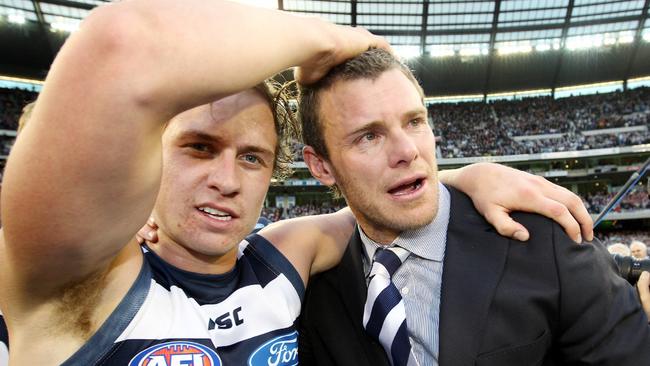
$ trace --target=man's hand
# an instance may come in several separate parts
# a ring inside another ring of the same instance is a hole
[[[157,233],[158,227],[155,222],[153,217],[150,216],[146,224],[140,229],[136,235],[137,242],[141,244],[146,243],[154,243],[158,242],[158,238]]]
[[[512,219],[509,214],[514,211],[521,211],[538,213],[554,220],[560,224],[568,235],[577,243],[581,243],[583,238],[589,241],[593,240],[593,222],[582,201],[577,195],[567,189],[552,183],[542,177],[531,174],[501,165],[492,163],[476,163],[459,169],[441,172],[440,179],[443,183],[448,184],[466,193],[471,197],[476,208],[500,234],[522,241],[528,240],[529,232],[525,227]]]
[[[294,70],[295,76],[295,80],[301,84],[311,84],[316,82],[325,75],[333,67],[371,48],[381,48],[391,52],[390,44],[383,37],[377,36],[372,34],[364,28],[335,25],[327,22],[322,22],[321,24],[328,35],[331,42],[328,51],[320,53],[302,63]]]
[[[636,285],[639,296],[640,301],[645,312],[649,320],[650,318],[650,273],[644,271],[640,276],[638,281]]]

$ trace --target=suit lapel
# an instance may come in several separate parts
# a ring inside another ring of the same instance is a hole
[[[362,245],[358,230],[356,230],[351,238],[345,253],[338,268],[336,279],[338,283],[336,287],[341,293],[342,298],[347,311],[350,315],[351,319],[359,320],[358,326],[362,327],[363,309],[365,303],[367,290],[364,276],[362,255]]]
[[[366,355],[362,360],[367,360],[367,365],[378,366],[389,366],[389,362],[381,345],[369,336],[368,336],[363,327],[363,314],[367,293],[367,285],[364,277],[362,243],[357,228],[351,238],[345,253],[340,263],[336,268],[336,272],[328,279],[333,282],[331,287],[337,290],[356,334],[359,342],[359,345]]]
[[[450,365],[473,365],[478,352],[489,307],[505,264],[509,241],[500,235],[477,213],[468,197],[450,188],[451,198],[451,212],[446,245],[442,281],[439,332],[440,345],[439,350],[439,364],[443,366]]]

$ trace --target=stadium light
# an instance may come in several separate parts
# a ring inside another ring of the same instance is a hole
[[[519,43],[511,42],[507,42],[509,43],[504,43],[497,46],[497,51],[499,55],[506,55],[520,53],[528,53],[532,52],[532,47],[529,42],[523,42]]]
[[[603,36],[599,34],[595,34],[597,35],[592,35],[571,37],[567,39],[566,44],[566,48],[570,50],[577,50],[603,46]]]
[[[618,43],[623,44],[632,43],[634,40],[634,35],[631,33],[633,32],[631,32],[627,31],[619,33]]]
[[[445,45],[433,45],[429,50],[430,56],[433,57],[448,57],[453,56],[455,55],[455,51],[451,46]]]
[[[462,45],[459,51],[459,55],[464,57],[468,56],[472,56],[487,55],[489,52],[487,45],[475,44],[464,44],[466,45]]]
[[[545,52],[551,50],[552,46],[551,44],[547,43],[541,43],[536,45],[535,45],[534,49],[538,52]]]
[[[647,42],[650,42],[650,31],[646,30],[643,35],[643,39]]]
[[[24,24],[26,21],[24,16],[20,14],[9,14],[8,16],[8,20],[10,23],[19,24]]]
[[[552,42],[552,49],[557,50],[559,50],[561,47],[561,43],[559,39],[557,39]]]
[[[409,59],[414,58],[420,56],[420,50],[419,46],[407,45],[396,45],[392,47],[396,54],[402,58],[405,59]]]
[[[73,21],[67,20],[69,21],[64,21],[52,22],[50,25],[52,31],[62,31],[66,32],[71,33],[79,29],[80,22],[78,21]]]
[[[481,54],[481,52],[480,48],[476,47],[472,47],[470,48],[461,48],[459,52],[460,56],[477,56]]]
[[[615,35],[611,34],[612,33],[608,33],[604,35],[603,43],[604,45],[609,46],[614,45],[616,42],[617,41]]]

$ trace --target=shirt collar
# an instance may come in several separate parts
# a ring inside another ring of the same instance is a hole
[[[422,258],[439,262],[443,261],[446,242],[447,229],[450,215],[450,196],[449,192],[443,184],[438,183],[439,187],[438,206],[438,211],[434,219],[428,224],[418,229],[403,231],[399,235],[388,247],[397,245]],[[375,242],[364,233],[360,226],[356,225],[358,230],[363,244],[365,257],[367,264],[371,262],[377,249],[384,246]]]

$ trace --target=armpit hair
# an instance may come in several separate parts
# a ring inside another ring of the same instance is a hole
[[[93,273],[81,280],[71,283],[63,288],[56,314],[57,318],[56,320],[57,328],[66,333],[88,340],[97,328],[93,326],[93,316],[101,295],[102,291],[105,287],[108,270],[104,269]]]

